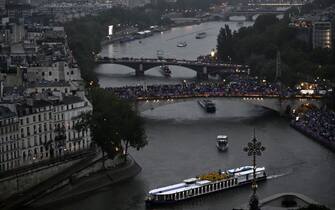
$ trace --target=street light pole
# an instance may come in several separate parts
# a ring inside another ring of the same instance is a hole
[[[261,154],[265,149],[264,145],[263,147],[261,143],[262,142],[257,141],[256,137],[255,136],[255,129],[254,131],[254,136],[251,142],[248,143],[247,147],[244,148],[244,151],[247,152],[248,156],[253,156],[253,178],[252,185],[253,193],[250,198],[249,205],[249,209],[252,210],[259,210],[258,202],[259,203],[256,193],[257,188],[256,177],[256,156],[261,156]]]

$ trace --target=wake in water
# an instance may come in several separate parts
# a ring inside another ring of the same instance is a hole
[[[288,175],[292,173],[293,171],[293,169],[290,169],[290,170],[284,173],[271,175],[267,176],[267,179],[273,179]]]

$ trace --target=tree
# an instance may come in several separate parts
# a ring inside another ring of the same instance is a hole
[[[90,92],[90,100],[93,106],[93,111],[88,113],[83,113],[80,117],[80,121],[74,126],[78,130],[85,130],[89,128],[91,131],[92,140],[100,147],[103,153],[103,165],[104,167],[105,153],[107,153],[108,157],[112,159],[119,154],[128,154],[128,147],[134,147],[137,149],[144,147],[147,143],[144,127],[143,119],[132,109],[130,104],[117,98],[109,92],[100,88],[93,88]]]
[[[265,31],[267,28],[268,27],[275,24],[279,22],[275,15],[260,15],[256,20],[254,24],[254,27],[256,31],[261,32]]]
[[[232,32],[227,24],[225,27],[220,29],[220,31],[217,40],[217,55],[219,60],[222,61],[230,62],[234,57],[233,42],[232,38],[233,38]]]

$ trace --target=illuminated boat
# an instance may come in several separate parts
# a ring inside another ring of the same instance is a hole
[[[251,183],[253,179],[253,166],[244,166],[239,168],[222,171],[221,170],[192,178],[186,179],[183,182],[151,190],[145,200],[146,205],[167,204],[173,203],[184,200],[192,198],[201,196],[207,194],[232,188]],[[267,177],[265,171],[265,167],[256,167],[256,181],[266,180]]]
[[[228,137],[225,135],[218,135],[217,138],[216,146],[218,149],[218,150],[222,151],[226,151],[228,148]]]

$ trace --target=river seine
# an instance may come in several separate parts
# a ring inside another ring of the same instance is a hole
[[[301,134],[289,126],[289,122],[272,111],[246,103],[239,99],[216,98],[215,101],[217,109],[216,114],[207,114],[199,106],[196,100],[171,104],[141,113],[146,121],[146,128],[149,144],[143,149],[139,151],[132,150],[131,154],[142,167],[142,172],[136,177],[130,180],[107,187],[86,197],[63,204],[56,209],[71,210],[77,209],[86,210],[145,210],[144,199],[149,190],[161,186],[169,185],[210,171],[221,169],[227,169],[251,164],[251,158],[243,151],[243,147],[252,139],[253,129],[256,128],[256,135],[266,148],[262,156],[258,157],[258,165],[266,167],[269,179],[265,182],[259,184],[258,193],[260,198],[283,192],[295,192],[304,194],[321,203],[333,208],[335,207],[335,154]],[[115,57],[156,57],[157,50],[163,51],[165,57],[171,57],[181,59],[193,59],[202,54],[208,54],[216,45],[216,38],[220,28],[228,23],[233,30],[241,26],[235,22],[211,22],[192,26],[178,27],[142,40],[121,44],[108,45],[102,50],[101,55]],[[145,76],[140,78],[135,77],[134,71],[126,67],[115,65],[102,65],[97,68],[100,82],[103,87],[142,84],[177,83],[184,80],[190,81],[195,79],[195,71],[178,67],[172,67],[172,78],[164,78],[155,68],[146,72]],[[155,209],[188,210],[219,210],[231,209],[247,202],[251,192],[250,186],[245,186],[186,201],[172,206],[161,207]],[[229,135],[229,149],[225,152],[218,152],[215,146],[215,139],[218,134]],[[207,37],[203,39],[195,39],[195,34],[201,31],[207,31]],[[188,45],[183,48],[176,47],[177,43],[185,40]],[[252,25],[252,22],[245,22],[244,26]]]

